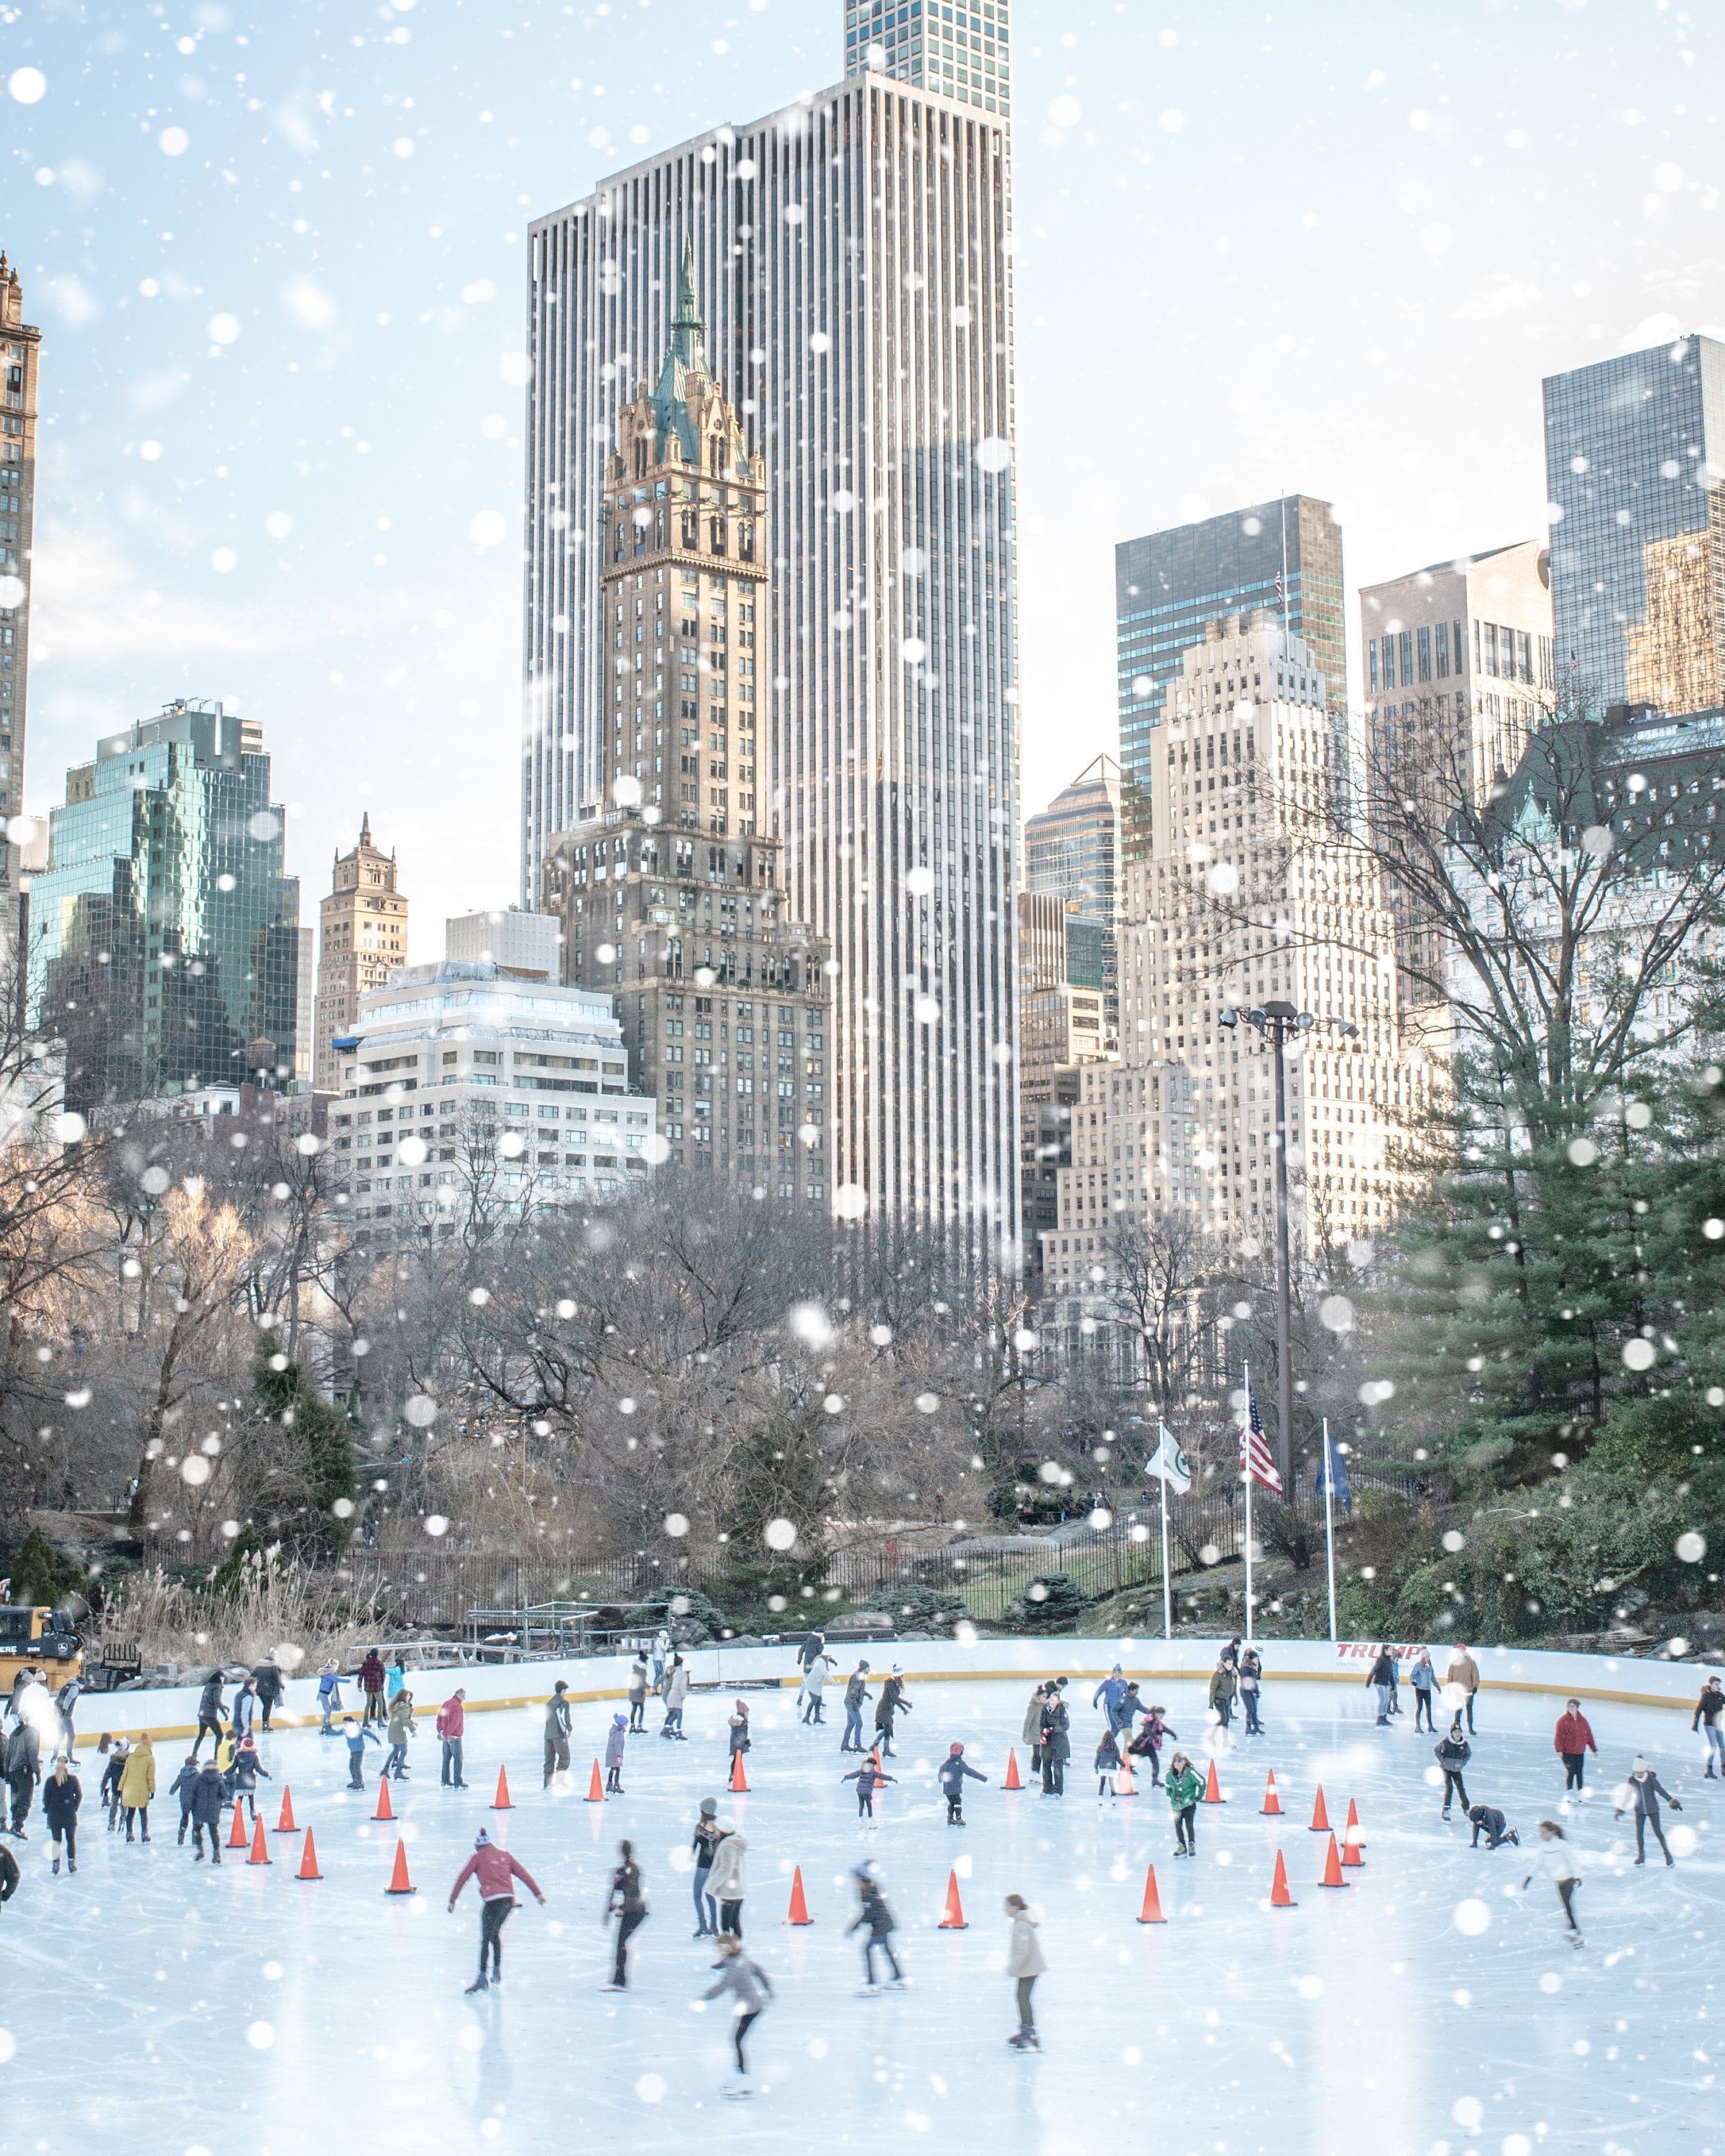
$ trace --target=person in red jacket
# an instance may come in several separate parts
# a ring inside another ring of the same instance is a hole
[[[526,1868],[506,1851],[492,1844],[486,1831],[481,1829],[475,1838],[474,1852],[454,1882],[447,1907],[451,1913],[469,1876],[477,1876],[481,1902],[479,1969],[475,1982],[465,1989],[470,1993],[482,1991],[501,1982],[501,1938],[505,1922],[516,1905],[511,1880],[520,1878],[542,1907],[546,1898]],[[491,1975],[487,1975],[488,1953],[491,1963]]]
[[[441,1785],[465,1788],[463,1769],[463,1743],[465,1723],[465,1689],[457,1689],[441,1707],[436,1718],[435,1728],[442,1743]]]
[[[1584,1796],[1584,1768],[1585,1752],[1598,1750],[1590,1726],[1581,1712],[1579,1700],[1571,1699],[1566,1702],[1566,1711],[1555,1725],[1554,1748],[1563,1761],[1566,1771],[1565,1794],[1571,1789]]]

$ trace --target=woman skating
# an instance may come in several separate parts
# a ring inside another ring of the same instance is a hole
[[[1235,1662],[1224,1653],[1212,1674],[1209,1688],[1209,1704],[1224,1728],[1230,1727],[1235,1698],[1238,1689],[1238,1671]]]
[[[196,1861],[203,1861],[203,1834],[207,1828],[210,1840],[210,1856],[214,1866],[222,1863],[220,1822],[223,1799],[223,1779],[219,1771],[212,1761],[201,1768],[191,1792],[189,1810]]]
[[[707,1884],[709,1894],[719,1903],[721,1934],[730,1933],[740,1941],[742,1936],[742,1911],[747,1891],[747,1839],[742,1832],[732,1830],[723,1832],[715,1851]]]
[[[263,1764],[252,1738],[246,1736],[241,1739],[235,1751],[234,1767],[234,1801],[237,1813],[242,1804],[248,1805],[252,1820],[256,1822],[256,1778],[273,1779]]]
[[[624,1794],[620,1778],[626,1743],[627,1719],[624,1714],[617,1713],[613,1716],[612,1725],[607,1735],[605,1748],[605,1788],[608,1794]]]
[[[407,1749],[408,1740],[416,1734],[413,1694],[404,1687],[398,1690],[388,1702],[387,1729],[390,1748],[382,1771],[383,1778],[408,1779]]]
[[[1437,1681],[1429,1650],[1421,1648],[1410,1674],[1410,1682],[1416,1698],[1415,1732],[1420,1729],[1422,1714],[1425,1728],[1435,1734],[1432,1706]]]
[[[1364,1682],[1376,1693],[1377,1708],[1377,1726],[1386,1726],[1389,1717],[1391,1699],[1394,1681],[1394,1665],[1393,1657],[1387,1648],[1380,1648]]]
[[[729,1996],[734,2017],[732,2033],[737,2071],[724,2092],[728,2097],[746,2097],[751,2095],[744,2046],[747,2032],[772,1996],[772,1985],[764,1971],[744,1953],[741,1939],[731,1933],[721,1933],[717,1943],[720,1956],[718,1980],[701,1995],[704,2002],[725,1995]]]
[[[1121,1769],[1122,1759],[1116,1733],[1111,1727],[1104,1731],[1096,1750],[1094,1766],[1099,1778],[1098,1797],[1113,1799],[1116,1794],[1114,1779]]]
[[[1538,1827],[1538,1838],[1527,1853],[1527,1874],[1522,1883],[1526,1892],[1537,1875],[1551,1880],[1558,1893],[1572,1948],[1583,1945],[1573,1906],[1574,1893],[1581,1883],[1574,1845],[1563,1827],[1551,1820],[1542,1820]]]
[[[604,1919],[608,1924],[614,1914],[618,1919],[613,1976],[606,1989],[621,1992],[628,1988],[629,1946],[634,1934],[649,1914],[631,1840],[625,1839],[619,1842],[619,1861],[611,1877]]]
[[[1680,1800],[1661,1785],[1656,1771],[1647,1766],[1643,1756],[1637,1754],[1623,1794],[1628,1799],[1614,1809],[1614,1819],[1620,1819],[1624,1810],[1633,1808],[1635,1825],[1636,1850],[1635,1866],[1645,1864],[1645,1832],[1650,1826],[1669,1867],[1674,1863],[1661,1829],[1659,1801],[1661,1797],[1676,1811],[1683,1809]]]
[[[63,1753],[43,1789],[43,1805],[45,1820],[53,1844],[52,1871],[56,1876],[60,1871],[63,1840],[69,1872],[76,1873],[76,1822],[82,1796],[81,1784],[70,1770],[69,1758]]]
[[[743,1700],[738,1698],[734,1701],[733,1711],[728,1719],[729,1753],[734,1775],[735,1763],[739,1755],[746,1753],[752,1748],[747,1705]]]
[[[1048,1969],[1040,1947],[1036,1922],[1024,1897],[1015,1893],[1006,1897],[1004,1908],[1011,1925],[1006,1974],[1014,1984],[1019,2025],[1016,2033],[1008,2040],[1012,2049],[1040,2049],[1032,2003],[1032,1994],[1037,1979]]]
[[[1145,1715],[1139,1732],[1127,1748],[1132,1756],[1148,1759],[1150,1767],[1150,1780],[1153,1787],[1160,1784],[1159,1754],[1164,1738],[1178,1742],[1178,1733],[1165,1723],[1163,1707],[1153,1704]]]
[[[691,1852],[694,1859],[693,1897],[697,1921],[696,1938],[716,1936],[719,1928],[716,1901],[707,1891],[714,1853],[721,1835],[716,1822],[716,1801],[710,1797],[701,1800],[697,1821],[691,1835]]]
[[[126,1840],[129,1844],[134,1841],[134,1826],[136,1822],[143,1844],[149,1844],[148,1806],[156,1792],[156,1761],[148,1732],[144,1732],[126,1758],[121,1779],[120,1791],[126,1825]]]
[[[97,1748],[99,1756],[106,1755],[106,1760],[99,1786],[99,1802],[106,1807],[108,1831],[114,1832],[117,1827],[121,1804],[120,1789],[127,1753],[124,1740],[116,1741],[110,1733],[104,1732],[100,1737]]]
[[[1176,1751],[1171,1757],[1164,1786],[1176,1825],[1177,1835],[1176,1856],[1195,1856],[1195,1807],[1203,1793],[1204,1784],[1183,1752]]]
[[[906,1979],[891,1947],[891,1938],[897,1925],[882,1893],[872,1865],[865,1861],[853,1867],[859,1896],[858,1912],[846,1929],[847,1936],[866,1927],[865,1943],[865,1981],[860,1995],[875,1996],[881,1988],[875,1980],[874,1963],[876,1950],[884,1953],[895,1986],[902,1986]]]
[[[1262,1734],[1262,1726],[1258,1714],[1262,1676],[1262,1660],[1255,1646],[1247,1646],[1241,1655],[1239,1676],[1239,1694],[1245,1715],[1245,1734]]]
[[[1563,1762],[1566,1774],[1565,1794],[1572,1789],[1584,1797],[1584,1773],[1585,1753],[1598,1750],[1591,1728],[1581,1711],[1579,1699],[1568,1700],[1564,1713],[1557,1722],[1554,1735],[1554,1748]]]
[[[904,1682],[901,1671],[896,1666],[884,1686],[875,1710],[875,1724],[878,1747],[882,1758],[893,1757],[892,1744],[896,1714],[911,1712],[911,1703],[903,1697]]]

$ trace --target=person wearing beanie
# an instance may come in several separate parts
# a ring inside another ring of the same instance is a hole
[[[1620,1800],[1614,1809],[1614,1820],[1620,1818],[1625,1810],[1634,1809],[1637,1853],[1634,1862],[1639,1866],[1645,1863],[1645,1833],[1650,1826],[1669,1867],[1674,1861],[1662,1832],[1659,1804],[1661,1796],[1676,1811],[1683,1809],[1680,1800],[1663,1787],[1655,1770],[1650,1768],[1642,1755],[1637,1754],[1624,1789],[1618,1793]]]
[[[616,1712],[607,1736],[605,1751],[605,1787],[608,1794],[623,1794],[620,1775],[626,1740],[627,1716]]]
[[[530,1874],[511,1853],[491,1844],[488,1833],[482,1828],[475,1838],[474,1851],[452,1885],[447,1907],[451,1914],[469,1877],[477,1878],[481,1904],[479,1969],[475,1981],[466,1989],[469,1993],[484,1991],[501,1983],[501,1942],[503,1928],[516,1903],[512,1881],[519,1877],[542,1907],[546,1898]],[[491,1974],[487,1974],[488,1954]]]
[[[554,1774],[569,1771],[572,1712],[566,1697],[567,1684],[560,1679],[554,1683],[552,1697],[547,1702],[543,1730],[543,1788],[550,1788]]]
[[[968,1765],[963,1757],[964,1748],[962,1743],[954,1740],[950,1745],[948,1757],[937,1769],[937,1777],[947,1805],[947,1824],[963,1826],[965,1823],[963,1815],[963,1779],[967,1777],[985,1782],[988,1777]]]
[[[721,1835],[716,1822],[716,1801],[709,1797],[701,1800],[690,1849],[694,1860],[693,1896],[697,1920],[696,1938],[717,1936],[719,1927],[716,1902],[706,1891],[715,1849]]]
[[[892,1783],[896,1780],[877,1765],[875,1755],[871,1753],[864,1758],[860,1767],[840,1778],[843,1781],[857,1783],[859,1818],[873,1820],[873,1794],[878,1787]]]

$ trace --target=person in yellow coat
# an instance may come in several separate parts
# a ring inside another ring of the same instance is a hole
[[[141,1829],[141,1840],[147,1845],[151,1839],[148,1828],[147,1807],[156,1792],[156,1761],[148,1732],[142,1732],[127,1758],[121,1781],[121,1802],[125,1812],[126,1842],[133,1841],[135,1815]]]

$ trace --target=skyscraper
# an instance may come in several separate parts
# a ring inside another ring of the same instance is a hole
[[[1029,893],[1056,896],[1066,908],[1065,979],[1075,984],[1101,990],[1106,1046],[1115,1047],[1118,1034],[1117,908],[1120,859],[1120,768],[1106,753],[1096,759],[1041,812],[1026,819],[1024,834],[1024,889]]]
[[[398,887],[396,854],[385,855],[373,844],[367,811],[355,849],[335,858],[331,891],[320,902],[320,947],[316,989],[313,1081],[317,1091],[339,1091],[336,1039],[350,1034],[359,1019],[361,994],[385,985],[391,970],[408,964],[408,901]]]
[[[27,730],[30,563],[33,545],[40,330],[23,323],[22,294],[18,272],[0,251],[0,940],[10,934],[18,895],[18,850],[5,838],[7,821],[22,813]]]
[[[788,912],[829,945],[836,970],[828,1093],[834,1206],[977,1224],[996,1254],[1017,1239],[1013,889],[1018,766],[1009,141],[998,116],[956,94],[911,89],[875,69],[748,126],[723,127],[609,179],[589,197],[535,222],[531,233],[522,898],[535,905],[552,840],[598,811],[604,750],[604,651],[617,627],[602,617],[603,489],[620,408],[673,337],[680,263],[691,249],[711,370],[767,463],[773,596],[771,649],[759,649],[755,822],[783,838]],[[734,527],[713,562],[737,563]],[[655,697],[683,697],[655,668]]]
[[[1725,702],[1725,514],[1719,491],[1725,477],[1725,342],[1697,336],[1545,378],[1543,390],[1548,500],[1561,514],[1551,530],[1552,583],[1559,682],[1568,673],[1579,693],[1596,707],[1643,701],[1676,712]]]
[[[95,760],[68,773],[65,803],[50,811],[49,869],[32,880],[30,982],[31,1023],[67,1040],[66,1099],[76,1109],[244,1078],[259,1066],[291,1079],[300,1017],[298,881],[283,874],[282,810],[270,801],[270,767],[259,725],[223,712],[222,704],[183,701],[99,743]]]
[[[1181,675],[1183,653],[1203,642],[1211,620],[1261,608],[1308,644],[1337,712],[1346,710],[1345,619],[1341,529],[1328,503],[1297,494],[1117,544],[1116,561],[1117,684],[1125,837],[1127,851],[1139,855],[1148,842],[1144,829],[1156,728],[1162,725],[1168,686]]]
[[[847,79],[878,69],[892,78],[1006,116],[1010,111],[1009,18],[1006,0],[978,0],[974,6],[920,0],[894,5],[894,0],[865,0],[846,9],[845,70]]]

